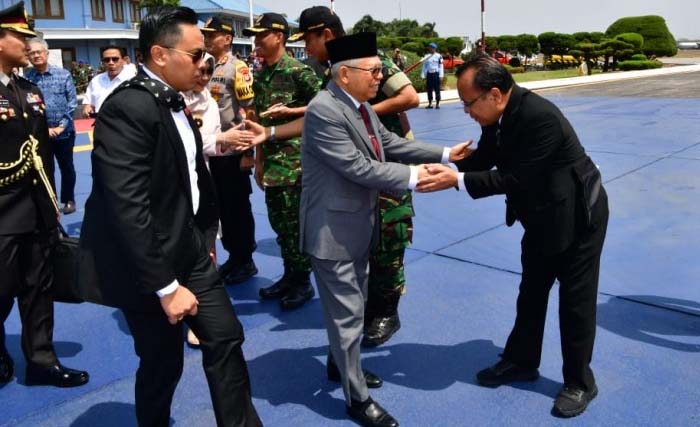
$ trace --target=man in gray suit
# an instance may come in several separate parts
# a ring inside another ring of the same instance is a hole
[[[375,33],[361,33],[335,39],[326,44],[332,67],[333,81],[308,104],[305,118],[302,145],[302,190],[300,212],[300,246],[310,257],[323,307],[330,346],[327,370],[329,380],[341,381],[348,406],[348,415],[364,426],[395,427],[399,423],[384,409],[370,398],[367,387],[381,387],[381,378],[360,369],[360,341],[363,328],[364,305],[367,295],[368,260],[370,248],[379,236],[377,199],[379,190],[385,191],[413,189],[428,174],[425,166],[410,166],[386,161],[391,158],[407,163],[419,163],[456,161],[466,156],[468,143],[459,144],[451,149],[401,138],[385,129],[367,101],[375,97],[381,78],[382,65],[377,55]]]

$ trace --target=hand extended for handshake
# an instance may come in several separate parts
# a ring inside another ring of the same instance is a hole
[[[423,193],[439,191],[448,188],[455,188],[458,184],[458,173],[449,166],[440,164],[425,164],[420,166],[418,177],[419,180],[415,190]],[[450,162],[456,162],[464,159],[470,156],[475,150],[469,148],[472,142],[471,140],[458,144],[450,148]]]

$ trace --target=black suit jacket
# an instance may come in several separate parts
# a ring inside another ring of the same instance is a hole
[[[86,207],[80,242],[79,286],[87,300],[130,310],[145,311],[161,311],[156,292],[177,279],[185,285],[197,258],[209,251],[195,234],[216,226],[218,217],[211,179],[202,156],[202,143],[200,134],[190,117],[190,123],[196,138],[197,149],[196,164],[200,201],[197,216],[192,211],[191,192],[185,151],[169,108],[148,91],[133,86],[118,88],[102,106],[95,127],[92,157],[93,186]]]
[[[19,100],[4,84],[0,83],[0,163],[14,163],[19,159],[21,147],[31,134],[39,141],[38,152],[41,158],[47,176],[53,186],[54,170],[45,112],[45,104],[40,90],[36,85],[22,78],[16,78]],[[30,166],[30,170],[19,180],[11,183],[0,185],[0,235],[8,235],[28,233],[38,229],[49,229],[57,226],[57,214],[46,189],[35,170]],[[18,168],[11,168],[7,170],[0,170],[0,180],[14,174]]]
[[[467,190],[474,199],[497,194],[505,194],[507,198],[507,224],[512,225],[514,219],[520,220],[525,230],[524,242],[538,247],[544,255],[550,255],[562,252],[571,245],[581,230],[583,206],[579,201],[579,192],[574,166],[589,160],[571,125],[555,105],[538,95],[516,85],[513,89],[509,101],[499,124],[482,128],[482,133],[477,150],[468,158],[456,164],[461,172],[465,172],[464,179]],[[602,218],[602,212],[594,212],[593,224]]]

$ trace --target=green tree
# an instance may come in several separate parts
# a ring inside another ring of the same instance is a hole
[[[576,40],[572,35],[552,32],[546,32],[539,35],[538,38],[541,52],[545,55],[545,64],[548,57],[552,55],[564,55],[568,54],[569,50],[574,49],[576,45]]]
[[[486,36],[485,39],[486,47],[486,51],[488,54],[492,54],[494,52],[499,50],[498,37],[490,36]]]
[[[663,18],[659,16],[651,15],[649,16],[629,17],[621,18],[614,22],[606,31],[607,37],[611,38],[620,34],[627,33],[638,33],[643,37],[644,43],[641,51],[648,56],[674,56],[677,52],[677,48],[675,39],[669,30]]]
[[[641,52],[644,44],[644,39],[642,35],[637,33],[622,33],[614,37],[615,39],[623,41],[630,44],[634,46],[635,53]]]
[[[526,57],[525,64],[527,66],[527,58],[531,57],[535,53],[539,52],[539,45],[537,37],[535,35],[527,34],[521,34],[516,36],[516,48],[518,52]]]
[[[464,43],[461,37],[450,37],[445,40],[445,46],[446,46],[445,50],[454,56],[458,56],[464,47]]]
[[[516,36],[507,35],[503,35],[496,38],[498,43],[499,49],[506,52],[511,53],[517,50]]]
[[[601,44],[601,48],[605,57],[604,71],[608,71],[611,67],[614,71],[617,67],[617,64],[620,58],[630,57],[634,52],[634,45],[617,39],[609,39],[603,41]],[[609,60],[612,60],[612,64],[610,64]]]
[[[374,32],[380,35],[386,35],[384,32],[384,28],[386,24],[380,21],[374,19],[369,15],[365,15],[351,28],[350,33],[367,32]]]
[[[142,9],[152,10],[154,8],[161,6],[172,6],[176,7],[180,6],[180,0],[139,0],[139,7]]]

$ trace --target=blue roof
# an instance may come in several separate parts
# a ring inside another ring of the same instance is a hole
[[[195,10],[218,9],[224,9],[241,12],[247,14],[249,10],[248,7],[248,2],[244,0],[182,0],[181,5],[189,7]],[[256,15],[272,11],[261,6],[253,4],[253,14]]]

